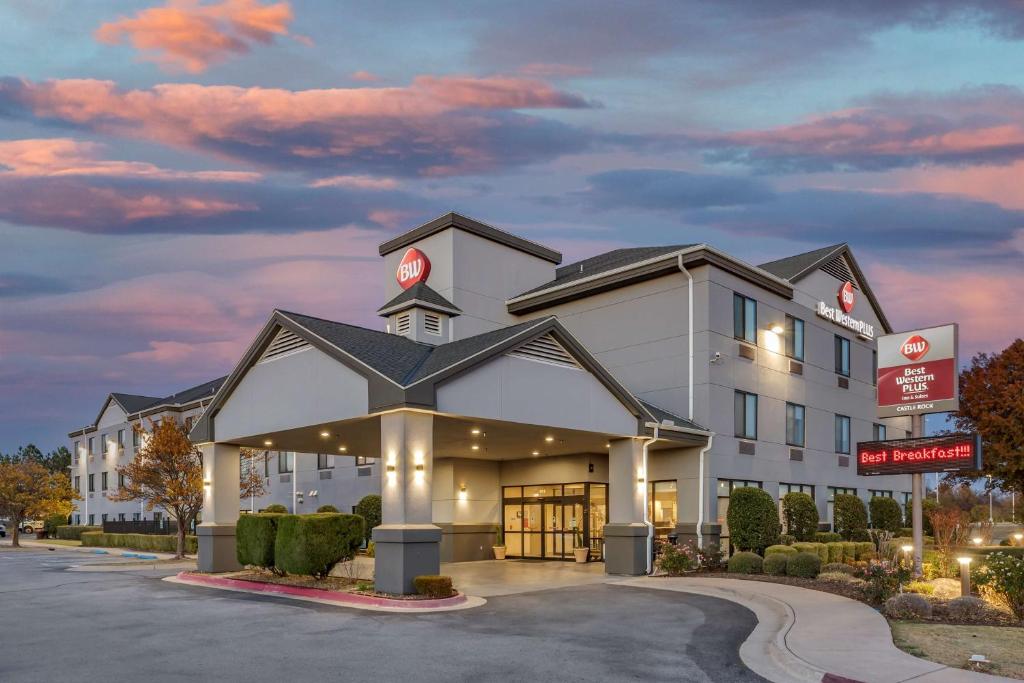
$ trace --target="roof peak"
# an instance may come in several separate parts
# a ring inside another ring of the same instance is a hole
[[[418,307],[447,314],[454,317],[459,315],[463,312],[447,299],[423,282],[417,282],[383,305],[377,312],[383,317],[412,308]]]

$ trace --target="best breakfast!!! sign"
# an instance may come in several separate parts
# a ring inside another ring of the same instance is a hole
[[[981,469],[982,447],[979,434],[959,433],[939,436],[859,443],[857,447],[857,475],[907,474],[933,472],[971,471]]]
[[[957,345],[958,331],[956,323],[942,326],[883,336],[878,339],[877,413],[879,417],[888,417],[954,411],[959,408],[957,358]]]

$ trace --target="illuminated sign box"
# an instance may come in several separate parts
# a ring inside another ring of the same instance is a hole
[[[857,473],[862,476],[938,472],[949,472],[979,470],[982,465],[982,448],[979,434],[959,433],[939,436],[857,443]]]
[[[959,409],[958,390],[957,347],[958,330],[955,324],[883,336],[878,339],[877,416],[882,417],[905,416],[952,411]]]

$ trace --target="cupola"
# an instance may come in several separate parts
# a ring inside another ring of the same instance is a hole
[[[418,282],[402,292],[378,310],[378,314],[388,319],[388,332],[409,338],[414,341],[435,345],[451,341],[451,319],[461,314],[461,310],[423,282]]]

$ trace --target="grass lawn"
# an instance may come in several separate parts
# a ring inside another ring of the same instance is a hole
[[[968,626],[899,622],[890,622],[895,644],[901,649],[913,655],[953,667],[965,668],[966,660],[973,654],[983,654],[994,663],[991,673],[1013,678],[1024,679],[1024,628],[987,626]]]
[[[78,547],[82,545],[80,540],[61,539],[46,539],[38,542],[53,545],[61,546]]]

